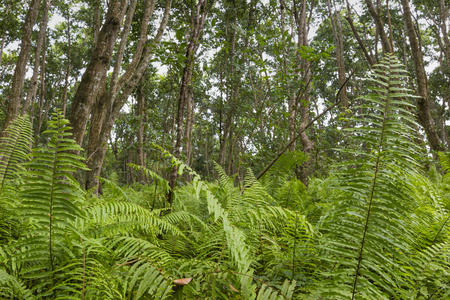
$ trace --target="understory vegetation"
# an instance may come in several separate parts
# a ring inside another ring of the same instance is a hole
[[[413,115],[414,97],[405,86],[405,71],[392,54],[386,56],[370,75],[372,93],[360,98],[360,106],[354,107],[344,129],[350,138],[337,151],[342,158],[340,163],[329,167],[329,174],[321,178],[310,178],[308,188],[295,177],[295,169],[308,159],[306,155],[298,151],[286,152],[260,180],[248,167],[243,182],[229,175],[216,163],[215,170],[219,179],[211,182],[202,179],[196,172],[162,148],[158,148],[168,169],[176,166],[180,177],[173,202],[168,204],[169,182],[154,169],[132,165],[137,174],[145,174],[148,183],[143,185],[120,186],[115,175],[101,179],[103,194],[98,197],[83,189],[76,178],[86,167],[79,153],[81,149],[71,138],[69,123],[60,112],[55,114],[45,134],[47,142],[32,149],[32,129],[28,115],[17,117],[7,130],[0,145],[0,297],[8,299],[450,299],[449,261],[450,249],[448,222],[449,217],[450,161],[446,153],[440,153],[440,166],[425,169],[426,151],[414,141],[420,126]]]

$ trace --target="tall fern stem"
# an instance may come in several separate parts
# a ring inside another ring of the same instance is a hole
[[[366,217],[362,240],[358,258],[358,262],[355,271],[355,278],[353,286],[352,295],[352,300],[354,299],[360,270],[361,262],[363,259],[363,254],[366,236],[368,229],[368,225],[370,220],[370,216],[374,199],[375,190],[382,152],[384,141],[384,137],[388,112],[390,98],[389,93],[390,93],[391,81],[389,76],[389,79],[387,89],[387,98],[385,104],[383,116],[383,122],[380,139],[377,151],[377,156],[374,173],[373,181],[370,195],[370,199]],[[389,75],[391,72],[391,66],[389,63]]]

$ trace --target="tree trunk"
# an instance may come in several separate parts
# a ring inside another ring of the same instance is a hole
[[[311,86],[310,83],[311,79],[310,64],[307,60],[302,60],[300,53],[297,53],[297,63],[302,71],[300,74],[305,85],[300,92],[302,97],[298,97],[300,101],[299,106],[299,110],[301,118],[300,126],[299,130],[303,130],[309,122],[309,110],[310,104],[309,91]],[[296,24],[297,26],[298,46],[308,46],[308,42],[307,38],[308,34],[308,28],[306,12],[306,0],[303,0],[298,10],[294,1],[294,11]],[[310,174],[310,168],[312,161],[312,155],[300,168],[298,176],[301,181],[307,186],[308,184],[308,177]],[[314,150],[314,142],[310,140],[305,131],[303,131],[300,137],[301,143],[303,147],[303,152],[309,155]]]
[[[194,57],[198,48],[207,12],[206,6],[208,0],[199,0],[199,1],[192,15],[191,26],[191,31],[189,41],[186,52],[185,61],[185,67],[182,74],[178,104],[178,111],[176,120],[177,128],[176,140],[173,154],[176,159],[180,157],[182,149],[183,131],[183,121],[185,108],[191,101],[190,97],[191,95],[189,91],[192,79],[192,73],[194,65]],[[169,185],[171,189],[166,198],[171,206],[173,202],[174,190],[176,183],[178,172],[178,167],[176,166],[172,168],[169,179]]]
[[[195,102],[193,96],[193,91],[191,86],[189,89],[189,94],[190,92],[189,98],[190,102],[188,104],[187,102],[186,124],[185,134],[186,138],[186,163],[189,167],[191,162],[191,160],[190,162],[192,151],[192,142],[193,126],[195,122],[195,118],[194,117],[195,113],[194,108],[195,110]]]
[[[347,14],[348,14],[347,18],[346,18],[358,43],[358,44],[363,52],[370,66],[373,66],[375,63],[372,56],[370,55],[365,46],[354,25],[353,21],[351,17],[351,11],[349,2],[346,0],[347,8]]]
[[[335,43],[336,49],[336,62],[338,74],[338,79],[339,87],[344,86],[341,91],[340,96],[342,105],[344,109],[348,107],[348,99],[347,90],[345,84],[346,78],[345,71],[344,54],[342,26],[340,20],[340,15],[336,10],[333,12],[331,7],[330,0],[327,0],[327,5]]]
[[[366,3],[369,11],[375,23],[376,27],[377,30],[381,39],[383,53],[393,53],[393,48],[392,50],[391,44],[386,33],[384,29],[384,25],[382,21],[381,17],[379,13],[371,0],[365,0]]]
[[[43,51],[42,56],[41,66],[40,77],[41,87],[40,85],[39,100],[39,109],[37,125],[35,128],[35,136],[39,136],[43,122],[45,118],[44,107],[44,102],[46,95],[45,69],[46,65],[46,51]],[[44,38],[44,44],[43,48],[46,49],[46,41]],[[32,122],[34,119],[34,113],[31,118],[32,118]]]
[[[450,67],[450,43],[447,31],[447,27],[446,23],[447,19],[447,11],[445,5],[444,0],[440,0],[439,7],[441,19],[441,29],[443,37],[444,45],[444,52],[447,62],[449,69]]]
[[[5,24],[3,29],[4,33],[3,33],[1,42],[0,47],[0,52],[2,55],[0,55],[0,68],[2,64],[3,52],[6,38],[6,36],[7,22],[11,6],[11,3],[8,3],[6,10],[3,16],[3,17],[5,20]]]
[[[22,35],[20,51],[12,80],[11,90],[8,96],[9,101],[6,110],[5,121],[3,125],[2,131],[18,116],[20,108],[22,92],[23,90],[27,64],[31,53],[31,42],[33,27],[36,22],[37,17],[41,0],[31,0],[22,30]]]
[[[161,21],[160,26],[151,46],[143,47],[147,39],[147,29],[148,21],[144,17],[141,27],[141,36],[132,60],[122,77],[118,81],[115,96],[109,93],[105,93],[109,99],[106,111],[106,116],[101,126],[101,131],[98,139],[89,139],[91,149],[99,149],[92,154],[88,163],[88,167],[92,170],[86,175],[89,182],[88,188],[98,186],[98,180],[96,176],[99,176],[101,168],[104,158],[108,140],[115,121],[119,115],[121,109],[130,95],[141,79],[144,73],[147,69],[153,56],[154,49],[157,48],[161,40],[168,21],[172,0],[167,0],[164,13]]]
[[[125,11],[127,1],[123,0],[110,0],[105,21],[98,35],[98,41],[94,50],[90,61],[86,68],[74,97],[72,101],[72,105],[69,119],[72,128],[73,137],[78,145],[81,145],[84,137],[87,123],[93,106],[99,92],[105,84],[106,74],[109,68],[116,40],[118,36]]]
[[[100,33],[101,22],[100,5],[100,1],[95,1],[94,4],[93,26],[93,42],[94,50],[96,46],[98,41],[99,31]]]
[[[137,105],[137,115],[139,119],[139,125],[137,133],[137,165],[145,167],[145,163],[144,142],[144,122],[145,98],[142,89],[142,83],[137,89],[136,95]],[[145,181],[145,176],[143,172],[139,172],[138,179],[141,183]]]
[[[44,0],[43,5],[43,13],[41,23],[40,22],[39,34],[36,47],[35,58],[32,77],[31,78],[31,82],[28,91],[26,99],[23,105],[21,113],[23,114],[28,113],[29,107],[34,101],[36,96],[39,71],[40,62],[41,54],[44,43],[46,37],[48,20],[49,18],[48,13],[51,3],[48,3],[47,0]]]
[[[403,0],[401,1],[403,8],[404,18],[411,48],[412,56],[414,62],[417,85],[418,94],[420,97],[417,101],[418,112],[417,112],[419,121],[424,128],[428,140],[432,151],[443,151],[443,148],[440,143],[440,140],[435,128],[435,123],[431,115],[430,107],[427,88],[427,76],[424,67],[423,54],[419,46],[419,45],[413,21],[409,4],[409,0]]]
[[[91,159],[96,151],[100,151],[103,149],[103,145],[99,143],[103,124],[104,124],[109,104],[112,100],[113,96],[116,95],[117,81],[119,74],[124,52],[131,26],[131,22],[134,14],[137,0],[133,0],[128,7],[126,19],[121,35],[121,40],[118,48],[111,81],[109,93],[106,90],[106,82],[98,87],[102,89],[98,93],[98,99],[95,101],[91,118],[91,122],[89,130],[89,140],[87,152],[88,157],[87,164],[90,170],[91,171],[87,171],[86,180],[86,189],[90,189],[98,185],[98,180],[95,176],[99,176],[101,169],[101,165],[92,164]],[[95,195],[98,190],[94,190]]]
[[[67,58],[65,74],[65,82],[62,99],[63,107],[63,114],[66,115],[67,100],[67,96],[69,87],[69,78],[71,67],[71,37],[70,30],[71,26],[70,17],[70,13],[71,12],[67,11],[67,44],[68,48],[67,53]]]

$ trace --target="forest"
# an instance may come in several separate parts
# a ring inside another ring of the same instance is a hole
[[[450,36],[450,0],[0,0],[0,299],[305,299],[426,300],[450,299]]]

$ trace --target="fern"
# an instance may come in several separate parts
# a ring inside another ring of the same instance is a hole
[[[28,154],[30,150],[31,136],[31,124],[28,115],[24,115],[16,118],[1,135],[0,140],[0,195],[3,191],[7,180],[14,178],[21,167],[21,163],[28,160]]]
[[[401,274],[405,274],[406,270],[402,266],[402,262],[407,261],[405,255],[409,250],[412,237],[408,235],[404,222],[410,209],[407,197],[409,188],[403,179],[407,173],[414,174],[418,165],[414,158],[420,149],[412,141],[413,125],[418,126],[408,108],[414,106],[405,98],[410,97],[407,89],[402,87],[405,81],[403,68],[392,55],[387,55],[383,62],[378,65],[371,79],[378,87],[373,89],[376,93],[361,99],[364,104],[360,108],[366,112],[362,117],[368,125],[347,129],[359,140],[365,143],[366,150],[348,150],[356,159],[338,166],[339,170],[335,175],[334,187],[342,191],[340,198],[336,199],[336,204],[323,221],[324,227],[328,233],[323,242],[322,250],[328,255],[326,259],[330,263],[330,271],[324,274],[329,278],[323,282],[324,289],[320,294],[324,297],[331,297],[335,299],[387,299],[395,295],[398,283],[403,281]]]
[[[0,269],[0,296],[4,299],[35,299],[31,291],[25,287],[23,283],[19,281],[16,277],[10,275],[4,270]]]
[[[22,194],[23,200],[20,211],[21,217],[33,219],[34,229],[17,243],[17,252],[14,257],[24,262],[30,262],[21,272],[29,279],[36,279],[45,276],[51,277],[50,285],[55,285],[55,271],[60,260],[62,252],[70,251],[65,244],[67,232],[74,230],[72,224],[76,217],[83,214],[74,202],[78,195],[77,183],[71,174],[80,168],[85,169],[84,164],[80,162],[81,158],[71,152],[82,150],[70,137],[68,121],[63,118],[62,114],[57,113],[49,123],[49,130],[44,133],[51,135],[47,148],[39,148],[33,149],[31,160],[26,166],[31,170],[27,172],[25,187]],[[35,272],[43,269],[45,273]],[[43,287],[38,286],[34,289],[42,289]]]

